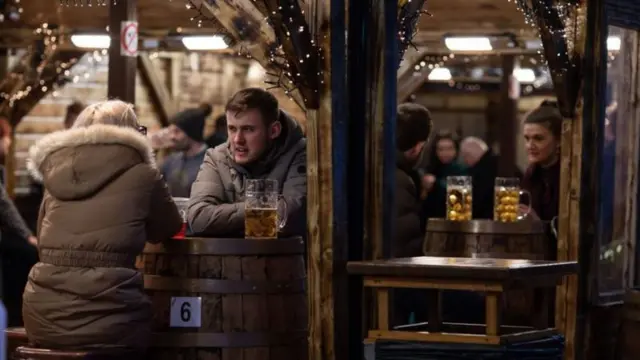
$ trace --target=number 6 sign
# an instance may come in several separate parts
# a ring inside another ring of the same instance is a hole
[[[170,327],[201,327],[201,297],[171,297],[170,316]]]

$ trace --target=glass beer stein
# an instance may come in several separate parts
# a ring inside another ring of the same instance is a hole
[[[454,221],[467,221],[472,219],[472,178],[467,176],[452,176],[447,177],[446,200],[447,220]]]
[[[527,216],[530,210],[525,213],[520,213],[519,206],[521,203],[521,198],[523,194],[527,195],[528,203],[524,204],[530,209],[530,203],[531,197],[528,191],[520,189],[518,178],[505,178],[499,177],[495,179],[494,192],[494,221],[507,222],[514,222],[522,219]]]
[[[183,222],[182,226],[179,232],[172,237],[175,239],[184,239],[186,234],[187,224],[187,215],[186,215],[189,198],[173,197],[173,200],[176,205],[181,216],[182,216]]]
[[[265,179],[248,179],[245,184],[245,239],[274,239],[278,237],[278,233],[286,224],[286,202],[280,199],[277,180]],[[282,204],[281,210],[283,214],[278,214],[278,206],[280,201]]]

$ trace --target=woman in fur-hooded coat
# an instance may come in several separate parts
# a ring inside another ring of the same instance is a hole
[[[157,242],[169,238],[180,230],[182,219],[155,164],[151,147],[130,105],[120,101],[108,101],[90,106],[81,113],[71,129],[50,134],[41,139],[30,151],[28,165],[33,176],[42,180],[45,190],[38,221],[38,246],[40,262],[32,268],[24,294],[23,314],[26,332],[31,342],[47,348],[74,349],[119,347],[141,349],[148,347],[152,314],[150,302],[143,291],[143,277],[134,265],[136,256],[140,254],[147,240]]]

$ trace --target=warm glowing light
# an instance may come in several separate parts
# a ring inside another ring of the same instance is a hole
[[[490,51],[493,49],[489,38],[485,37],[446,37],[445,40],[445,44],[449,50],[454,51]]]
[[[219,35],[214,35],[212,36],[186,36],[182,38],[183,45],[189,50],[193,51],[202,50],[220,50],[227,49],[228,45],[225,41],[223,37]]]
[[[514,76],[519,82],[524,83],[531,83],[535,82],[536,78],[536,76],[534,70],[530,68],[515,68],[513,74]]]
[[[447,81],[451,80],[452,76],[450,70],[447,68],[435,68],[430,72],[428,76],[428,80],[437,81]]]
[[[619,51],[621,47],[621,38],[618,36],[609,36],[607,39],[607,50],[612,51]]]
[[[109,48],[110,44],[110,35],[90,34],[76,34],[71,36],[71,41],[73,45],[80,48],[101,49],[105,49]]]

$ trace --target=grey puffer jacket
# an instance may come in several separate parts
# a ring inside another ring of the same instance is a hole
[[[265,158],[257,164],[253,164],[250,170],[234,162],[227,142],[207,151],[202,165],[191,190],[191,196],[188,208],[188,218],[191,229],[194,233],[205,236],[244,236],[244,183],[246,179],[274,179],[278,181],[279,189],[287,205],[287,219],[282,234],[289,236],[302,236],[306,234],[306,193],[307,189],[306,168],[306,140],[298,123],[281,110],[280,119],[282,126],[282,132]]]

